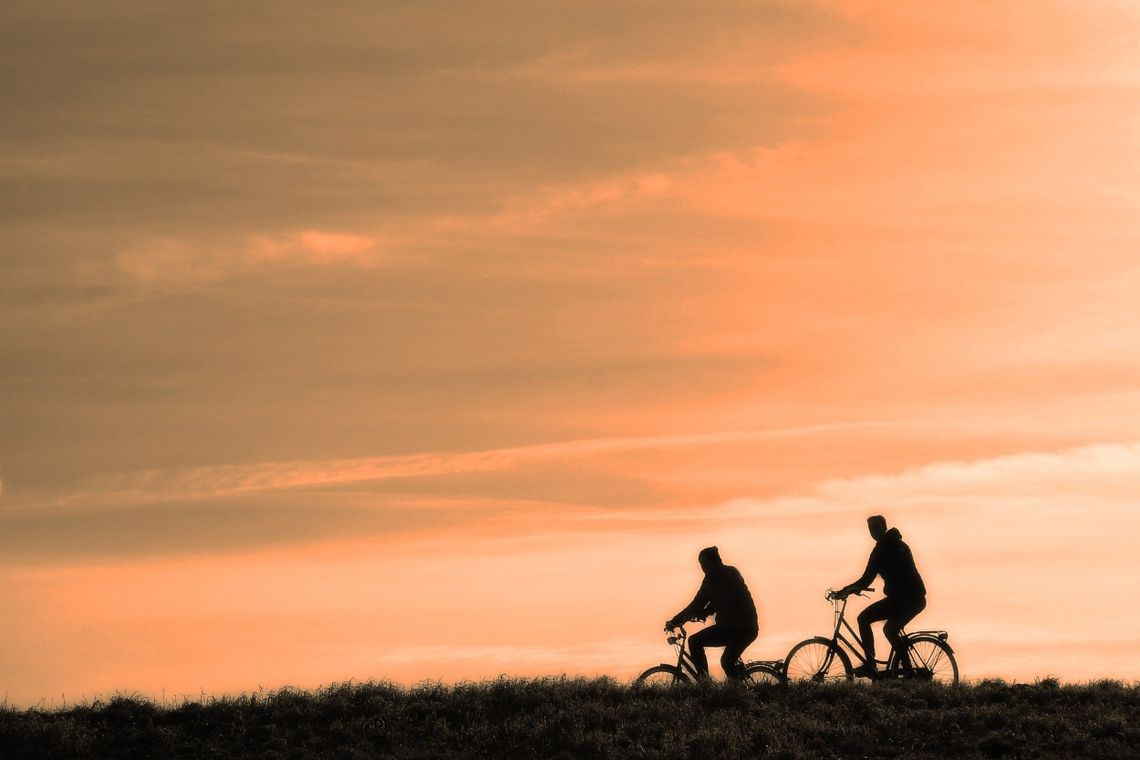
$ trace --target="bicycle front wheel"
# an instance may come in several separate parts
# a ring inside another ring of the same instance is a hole
[[[689,681],[688,677],[676,666],[666,664],[662,664],[657,666],[652,667],[641,673],[635,681],[636,684],[659,685],[669,685],[685,683]]]
[[[821,636],[798,643],[789,653],[785,661],[784,674],[788,681],[829,683],[853,679],[853,672],[848,655],[832,641]]]
[[[913,678],[917,680],[926,680],[955,686],[959,681],[959,670],[951,648],[947,643],[933,636],[917,636],[908,640],[909,668],[903,657],[895,653],[892,657],[888,670],[892,678]]]
[[[757,663],[747,666],[742,681],[749,688],[756,688],[765,685],[779,685],[784,683],[784,677],[782,671],[777,667],[772,665],[761,663]]]

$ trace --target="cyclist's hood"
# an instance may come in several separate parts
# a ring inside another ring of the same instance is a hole
[[[892,541],[902,541],[902,535],[898,528],[890,528],[879,541],[883,542]]]
[[[718,547],[712,546],[701,550],[698,555],[698,560],[710,562],[716,565],[722,565],[723,562],[719,554]]]

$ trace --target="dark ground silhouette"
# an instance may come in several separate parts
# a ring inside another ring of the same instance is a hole
[[[746,690],[734,684],[704,683],[680,687],[634,688],[608,680],[543,679],[531,681],[505,680],[457,686],[428,685],[407,689],[385,684],[339,685],[313,693],[286,691],[163,708],[128,698],[55,712],[0,710],[0,753],[10,760],[136,758],[297,758],[500,758],[782,758],[908,757],[1135,758],[1140,742],[1140,687],[1111,682],[1065,686],[1049,680],[1029,686],[990,681],[953,688],[926,683],[807,685]]]

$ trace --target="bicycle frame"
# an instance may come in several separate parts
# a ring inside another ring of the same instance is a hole
[[[829,596],[833,605],[834,627],[831,639],[837,646],[842,644],[849,653],[863,665],[869,664],[864,652],[863,642],[857,631],[847,622],[845,615],[847,597]],[[896,657],[900,658],[906,668],[910,667],[909,653],[911,637],[926,636],[940,639],[945,643],[948,639],[948,632],[939,630],[925,630],[909,633],[904,629],[899,630],[900,640],[908,645],[899,652],[892,644],[887,660],[875,660],[876,665],[889,666]],[[851,635],[850,640],[843,633],[844,629]]]
[[[788,679],[822,682],[845,678],[849,680],[855,675],[867,675],[878,681],[884,678],[912,678],[957,684],[959,680],[958,666],[945,631],[933,630],[899,631],[899,638],[892,644],[886,660],[869,661],[864,652],[864,641],[859,633],[845,618],[849,594],[839,594],[828,588],[825,598],[833,604],[833,625],[830,637],[820,636],[811,637],[793,646],[786,657],[783,675]],[[852,661],[860,664],[852,668]],[[834,668],[841,664],[841,671]]]
[[[677,668],[689,675],[693,680],[697,680],[699,677],[696,666],[687,650],[685,645],[688,635],[683,624],[676,628],[674,632],[667,639],[668,643],[674,646],[678,651],[678,655]]]
[[[699,675],[695,664],[685,645],[688,634],[683,624],[677,627],[671,635],[667,638],[667,642],[678,649],[678,659],[676,667],[694,680],[699,680]],[[741,673],[751,667],[758,665],[766,666],[782,672],[783,661],[760,660],[746,661],[742,658],[736,661]]]
[[[853,655],[862,665],[869,664],[865,656],[863,642],[857,631],[849,624],[845,617],[845,612],[847,604],[847,597],[832,597],[834,624],[834,629],[831,639],[836,645],[843,644],[849,655]],[[890,660],[875,660],[880,664],[887,664]],[[850,634],[851,640],[844,635],[844,629]]]

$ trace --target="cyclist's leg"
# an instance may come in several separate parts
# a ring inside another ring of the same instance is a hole
[[[699,676],[708,677],[708,666],[707,657],[704,651],[705,647],[714,647],[723,646],[727,643],[724,628],[714,624],[690,636],[688,640],[690,653]]]
[[[721,658],[721,664],[726,676],[733,678],[739,678],[743,676],[743,672],[738,668],[743,651],[758,637],[758,631],[745,629],[733,631],[728,637]]]
[[[901,638],[900,632],[902,628],[917,616],[926,606],[926,598],[924,594],[920,597],[898,600],[893,613],[886,621],[883,628],[885,636],[902,659],[902,666],[909,668],[910,662]]]
[[[868,666],[875,668],[875,642],[871,624],[883,620],[889,619],[894,613],[894,600],[888,597],[873,603],[863,610],[857,617],[859,632]]]

